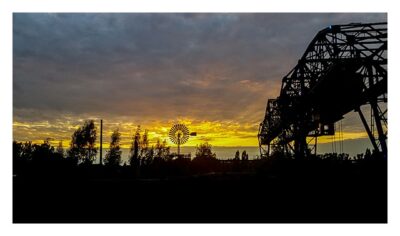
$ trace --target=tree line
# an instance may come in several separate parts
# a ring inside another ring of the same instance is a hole
[[[52,163],[61,162],[73,165],[91,165],[95,161],[98,151],[96,146],[97,134],[97,129],[93,120],[88,120],[72,134],[71,138],[70,147],[65,152],[61,140],[56,148],[50,145],[50,139],[46,139],[42,144],[34,144],[30,141],[24,143],[13,140],[13,156],[16,161],[28,161],[36,163]],[[149,137],[147,129],[142,132],[140,125],[138,126],[132,138],[129,159],[129,163],[124,163],[124,165],[128,164],[133,167],[138,167],[148,165],[158,160],[169,161],[173,159],[177,154],[172,153],[166,141],[158,139],[155,145],[150,146],[149,141]],[[121,134],[117,128],[112,132],[109,149],[107,151],[104,158],[104,165],[109,166],[118,166],[122,164],[121,161],[122,152],[120,143],[121,139]],[[216,159],[215,153],[212,153],[211,145],[207,143],[197,145],[195,159]]]
[[[292,157],[280,152],[275,152],[267,159],[258,159],[252,162],[248,162],[248,155],[244,150],[241,158],[238,150],[233,159],[225,161],[218,161],[211,145],[207,143],[203,143],[197,146],[194,159],[178,157],[175,153],[171,153],[170,147],[165,140],[157,140],[156,145],[150,145],[148,131],[142,131],[139,125],[132,137],[128,163],[121,163],[121,134],[118,129],[114,130],[111,135],[110,145],[104,157],[104,167],[108,170],[107,173],[120,172],[114,176],[123,176],[122,171],[129,177],[161,177],[177,175],[190,175],[199,173],[251,171],[264,172],[276,164],[291,163]],[[13,166],[14,174],[26,174],[32,176],[49,173],[56,175],[64,174],[68,176],[72,173],[76,174],[81,170],[84,175],[95,172],[92,167],[99,149],[96,147],[97,131],[93,120],[88,120],[72,134],[69,148],[65,151],[61,141],[56,148],[50,144],[50,139],[46,139],[42,144],[34,144],[29,141],[24,143],[13,141]],[[354,161],[365,161],[379,159],[379,154],[367,149],[365,154],[357,155],[357,158],[350,158],[348,154],[329,153],[321,155],[311,155],[303,161],[319,160],[325,163],[350,163]]]

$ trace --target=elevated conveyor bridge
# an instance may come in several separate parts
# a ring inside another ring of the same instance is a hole
[[[386,156],[387,116],[386,106],[381,104],[387,103],[387,23],[375,23],[369,24],[354,23],[345,25],[332,25],[320,31],[309,44],[305,52],[296,65],[283,79],[279,97],[268,100],[265,117],[260,125],[258,134],[261,156],[265,157],[270,155],[273,150],[280,150],[300,158],[308,155],[311,151],[316,151],[317,137],[325,135],[334,135],[335,131],[334,124],[342,119],[344,115],[352,111],[358,112],[362,123],[375,150]],[[360,107],[364,105],[370,105],[374,121],[373,130],[368,123]],[[307,141],[307,136],[316,139],[312,146]]]

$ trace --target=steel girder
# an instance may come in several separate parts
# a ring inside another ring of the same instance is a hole
[[[379,102],[386,102],[387,90],[387,23],[375,23],[369,24],[354,23],[350,24],[330,26],[318,32],[295,67],[283,78],[279,98],[268,100],[267,108],[264,120],[260,125],[258,137],[260,146],[261,156],[268,156],[271,150],[271,145],[289,145],[292,153],[299,157],[306,156],[309,152],[306,137],[315,137],[334,134],[333,124],[343,118],[345,114],[353,110],[358,111],[361,105],[370,104],[376,116],[376,124],[378,131],[378,138],[370,137],[379,151],[386,153],[386,134],[381,123],[387,124],[386,117],[386,111],[382,111],[379,106]]]

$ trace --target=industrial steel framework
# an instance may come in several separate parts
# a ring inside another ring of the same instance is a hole
[[[306,156],[312,151],[316,152],[317,137],[324,135],[334,135],[335,131],[334,124],[343,118],[346,113],[354,110],[358,113],[375,150],[381,153],[386,157],[387,116],[387,23],[375,23],[369,24],[354,23],[345,25],[332,25],[318,32],[295,67],[283,78],[279,97],[268,100],[265,117],[259,128],[258,134],[261,156],[269,156],[273,150],[279,150],[300,158]],[[360,107],[367,104],[371,105],[371,113],[374,119],[373,128],[368,124]],[[309,146],[310,139],[314,140],[313,144]]]

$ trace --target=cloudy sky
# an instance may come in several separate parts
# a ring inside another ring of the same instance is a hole
[[[256,146],[258,127],[265,114],[266,100],[278,96],[282,79],[295,65],[316,33],[329,25],[356,22],[379,22],[388,20],[386,14],[281,14],[275,13],[241,14],[44,14],[13,13],[13,127],[14,139],[20,141],[32,140],[39,142],[46,138],[53,138],[55,142],[62,139],[67,147],[73,131],[87,119],[104,120],[106,142],[112,129],[118,128],[122,133],[123,144],[128,145],[137,125],[149,130],[152,140],[159,138],[164,139],[171,125],[177,122],[185,122],[191,131],[198,131],[198,136],[190,140],[188,145],[194,145],[205,140],[216,146]],[[357,117],[351,114],[343,122],[345,139],[354,139],[367,137]]]

